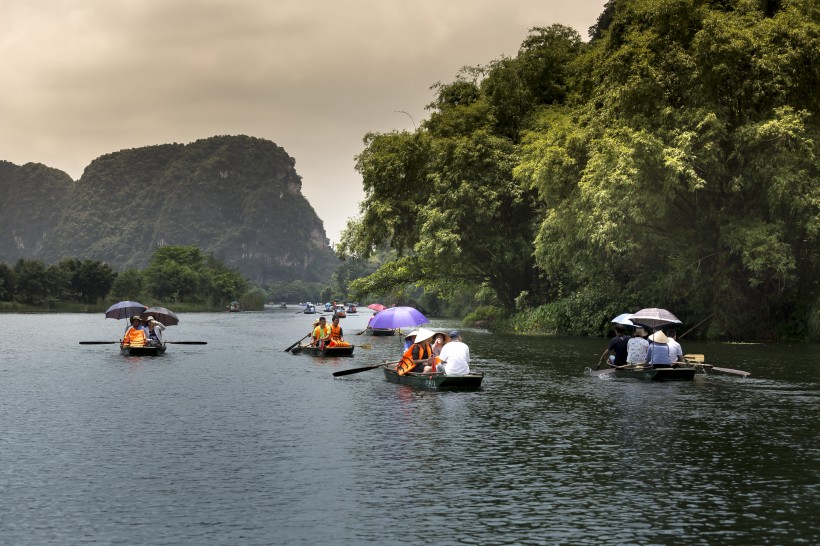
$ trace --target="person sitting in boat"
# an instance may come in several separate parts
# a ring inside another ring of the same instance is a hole
[[[437,373],[437,371],[442,371],[437,366],[441,363],[440,354],[444,345],[450,341],[449,337],[445,334],[441,332],[437,332],[433,335],[431,346],[432,352],[432,356],[430,357],[428,365],[424,367],[424,373]]]
[[[335,315],[332,319],[332,323],[330,327],[329,341],[327,343],[327,347],[349,347],[350,343],[343,340],[343,330],[339,323],[339,317]]]
[[[148,339],[145,328],[143,327],[141,319],[137,316],[133,316],[130,320],[131,326],[126,331],[121,342],[121,346],[126,347],[142,347],[148,345]]]
[[[163,324],[155,320],[153,316],[149,316],[146,318],[147,330],[147,337],[150,345],[155,346],[163,346],[162,333],[166,328]]]
[[[647,335],[646,330],[642,327],[637,327],[633,335],[629,340],[627,344],[627,353],[626,364],[643,364],[647,362],[647,354],[649,346],[649,342],[645,339]]]
[[[414,342],[404,353],[396,368],[399,376],[412,372],[422,373],[432,354],[432,349],[428,340],[436,333],[430,330],[420,329],[415,331]]]
[[[418,331],[412,331],[406,336],[405,337],[404,341],[403,350],[405,351],[411,347],[412,347],[415,337],[418,333]]]
[[[625,332],[622,326],[616,324],[615,329],[615,336],[611,339],[607,348],[601,355],[598,365],[599,366],[608,358],[610,366],[621,366],[626,364],[628,348],[627,350],[629,338],[625,337]]]
[[[326,318],[322,316],[319,319],[318,325],[314,329],[312,335],[312,340],[311,345],[324,349],[325,344],[328,340],[330,335],[330,326],[326,322]]]
[[[672,366],[675,362],[668,344],[668,337],[661,331],[657,331],[649,337],[650,342],[647,357],[649,364],[655,367],[663,367]]]
[[[470,374],[470,353],[469,348],[463,341],[459,331],[455,330],[449,333],[450,341],[444,345],[439,356],[441,363],[438,370],[446,375],[465,375]]]
[[[684,363],[683,353],[681,345],[676,341],[676,330],[672,329],[668,329],[666,333],[668,339],[667,343],[670,349],[671,356],[674,362],[680,363]]]

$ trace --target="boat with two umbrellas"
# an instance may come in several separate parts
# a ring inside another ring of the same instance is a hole
[[[148,307],[138,302],[132,301],[121,301],[110,306],[105,313],[105,318],[119,320],[126,319],[126,326],[123,337],[117,341],[80,341],[80,345],[113,344],[119,344],[121,354],[128,356],[159,356],[166,352],[168,343],[189,344],[207,344],[203,341],[185,341],[167,342],[162,339],[162,331],[168,326],[173,326],[179,324],[179,319],[175,313],[163,307]],[[143,324],[146,324],[145,336],[140,335],[138,341],[125,343],[125,335],[132,329],[143,329]],[[151,335],[147,323],[155,322],[154,329],[156,339]],[[139,322],[135,321],[135,317]]]
[[[713,366],[704,362],[704,355],[692,354],[684,354],[682,362],[675,362],[670,365],[655,365],[645,362],[615,366],[611,362],[608,369],[598,370],[598,366],[586,370],[592,375],[612,375],[616,377],[641,379],[651,381],[692,381],[696,374],[711,371],[734,374],[745,377],[750,374],[744,371],[718,367]],[[650,346],[664,346],[669,340],[663,330],[681,325],[682,321],[669,311],[661,308],[644,308],[635,313],[623,313],[612,319],[611,323],[621,327],[632,328],[642,328],[651,333],[648,339]]]
[[[387,308],[379,303],[372,303],[367,306],[367,308],[373,310],[373,317],[369,320],[367,328],[363,333],[373,336],[391,336],[395,335],[396,329],[392,328],[376,328],[372,326],[373,319],[376,315]]]

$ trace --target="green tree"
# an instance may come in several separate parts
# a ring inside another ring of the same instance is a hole
[[[0,262],[0,301],[10,301],[13,299],[16,289],[16,277],[14,271],[14,269],[7,264]]]
[[[144,276],[142,271],[135,269],[130,269],[115,275],[109,294],[109,297],[119,301],[130,300],[135,301],[139,301],[143,292]]]
[[[14,275],[17,280],[15,294],[15,298],[20,302],[32,305],[38,304],[44,301],[49,295],[49,289],[46,271],[46,267],[42,261],[38,260],[31,260],[19,259],[14,267]]]

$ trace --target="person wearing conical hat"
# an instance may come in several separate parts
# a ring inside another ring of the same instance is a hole
[[[660,329],[649,337],[650,343],[647,355],[648,362],[654,367],[662,367],[671,366],[675,361],[672,355],[672,352],[668,344],[668,338]]]
[[[411,372],[423,372],[425,366],[432,355],[432,350],[429,341],[435,334],[432,330],[420,329],[415,332],[414,342],[404,353],[397,367],[397,371],[399,375],[404,375]]]

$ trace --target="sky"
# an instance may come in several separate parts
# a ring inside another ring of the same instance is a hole
[[[452,82],[462,67],[484,65],[504,56],[514,57],[529,28],[559,23],[577,29],[584,41],[607,0],[277,0],[0,0],[0,159],[20,165],[33,161],[67,172],[75,181],[94,158],[119,150],[175,142],[184,144],[217,135],[247,135],[274,141],[295,159],[297,172],[302,178],[302,192],[319,216],[332,243],[337,243],[349,219],[359,216],[359,204],[364,198],[360,176],[355,170],[355,156],[363,150],[362,138],[369,132],[412,131],[428,114],[424,107],[434,99],[433,84]]]

